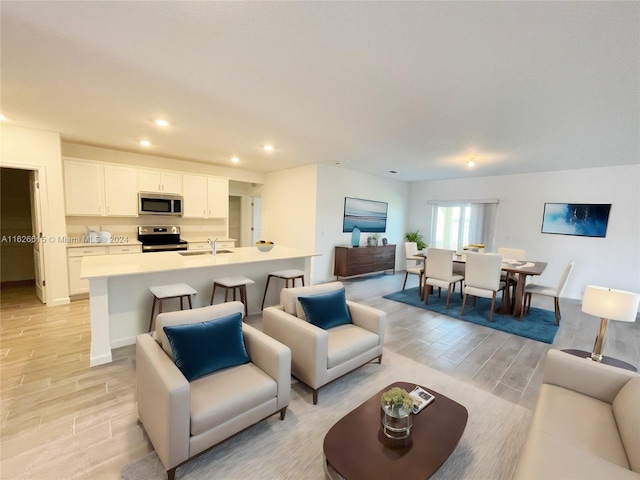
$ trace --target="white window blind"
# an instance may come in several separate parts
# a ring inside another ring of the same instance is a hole
[[[458,201],[432,202],[432,213],[431,232],[429,246],[434,247],[462,251],[463,247],[472,244],[484,244],[486,251],[492,251],[495,235],[495,222],[498,200],[475,200],[473,201]]]

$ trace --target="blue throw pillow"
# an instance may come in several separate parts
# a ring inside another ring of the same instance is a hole
[[[205,322],[163,327],[170,343],[176,365],[189,382],[210,373],[229,367],[248,363],[250,360],[245,347],[242,332],[242,313],[237,313]]]
[[[351,324],[352,322],[346,303],[345,288],[317,295],[302,297],[297,297],[301,305],[309,322],[325,330],[340,325]]]

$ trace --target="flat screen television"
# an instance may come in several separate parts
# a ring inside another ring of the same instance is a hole
[[[381,233],[386,231],[386,227],[388,204],[384,202],[347,197],[345,197],[344,207],[343,228],[343,232],[352,232],[356,226],[362,232],[374,232]]]
[[[605,238],[606,234],[611,204],[586,204],[564,203],[545,203],[544,207],[542,227],[542,233],[595,237]]]

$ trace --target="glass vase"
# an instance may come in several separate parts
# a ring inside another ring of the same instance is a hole
[[[403,408],[396,408],[382,404],[381,409],[381,421],[383,432],[387,438],[396,440],[405,439],[411,436],[412,420],[412,412],[411,408],[407,409]]]

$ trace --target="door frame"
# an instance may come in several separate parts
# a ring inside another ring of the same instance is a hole
[[[39,185],[39,191],[32,200],[32,205],[37,202],[36,211],[32,208],[31,214],[32,220],[32,226],[34,223],[34,215],[40,215],[39,222],[42,232],[49,231],[48,216],[45,211],[46,203],[41,200],[47,198],[46,177],[46,169],[43,165],[16,163],[1,161],[0,168],[6,168],[31,171],[35,177]],[[42,298],[36,293],[40,301],[49,305],[49,300],[46,287],[48,269],[46,268],[47,250],[46,243],[40,243],[40,265],[38,265],[34,256],[34,269],[40,267],[40,272],[36,274],[36,281],[39,276],[43,281],[43,285],[40,286],[41,290]],[[36,285],[36,292],[38,289],[38,285]]]

